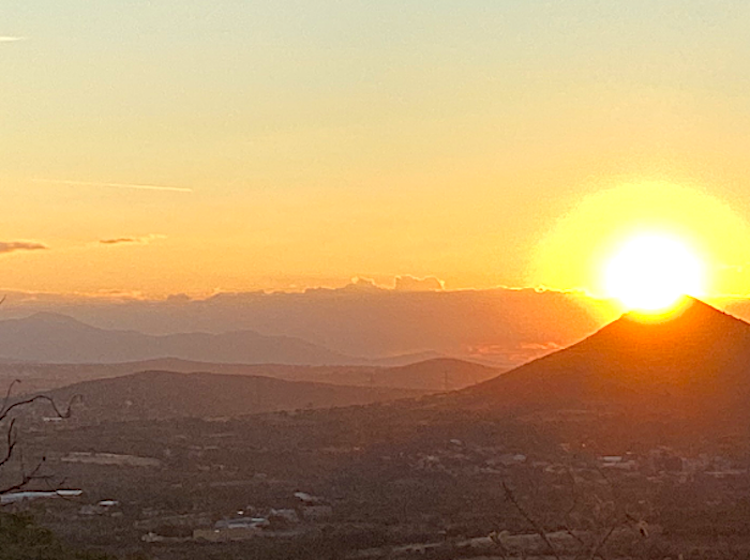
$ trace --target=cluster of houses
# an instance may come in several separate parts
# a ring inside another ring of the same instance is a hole
[[[651,450],[646,454],[640,456],[630,453],[620,456],[603,456],[598,458],[598,465],[601,469],[609,471],[617,471],[630,476],[646,476],[653,481],[666,476],[675,478],[680,482],[686,482],[699,474],[713,478],[718,479],[747,475],[748,471],[744,468],[740,468],[730,460],[724,457],[701,454],[696,457],[682,457],[669,447],[660,447]]]
[[[302,492],[296,492],[294,496],[296,500],[295,508],[277,509],[272,508],[264,512],[259,512],[252,508],[248,508],[240,512],[235,516],[217,521],[211,528],[198,528],[193,531],[193,539],[211,542],[223,542],[248,539],[259,536],[290,532],[305,524],[312,524],[327,521],[333,514],[333,508],[325,499]]]
[[[480,447],[466,445],[459,440],[451,440],[445,447],[427,453],[418,453],[409,458],[410,468],[419,471],[443,472],[455,475],[506,474],[509,469],[526,468],[553,474],[564,474],[572,470],[599,470],[630,477],[644,477],[655,480],[666,477],[675,478],[679,481],[686,481],[699,474],[715,478],[723,478],[746,475],[747,469],[739,468],[726,458],[704,454],[694,457],[684,457],[668,447],[659,447],[640,455],[632,453],[600,456],[595,459],[580,459],[571,461],[532,459],[521,453],[515,453],[501,447]]]

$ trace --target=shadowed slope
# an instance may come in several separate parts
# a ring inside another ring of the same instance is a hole
[[[228,417],[273,411],[336,407],[366,404],[415,396],[421,392],[396,389],[339,386],[321,383],[285,381],[268,377],[206,373],[179,373],[163,371],[148,371],[115,378],[87,381],[51,391],[50,396],[60,402],[66,402],[74,395],[80,395],[80,402],[75,403],[72,423],[87,424],[91,423],[136,420],[152,420],[185,417]]]
[[[614,409],[631,413],[664,413],[682,416],[750,417],[745,405],[750,399],[750,325],[689,297],[674,314],[662,321],[644,319],[633,313],[627,314],[586,339],[566,349],[527,364],[475,387],[455,394],[455,405],[476,409],[495,410],[500,413],[523,414],[544,410]]]

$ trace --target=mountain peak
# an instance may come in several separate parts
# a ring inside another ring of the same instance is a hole
[[[40,311],[27,317],[40,320],[76,320],[71,317],[67,315],[60,313],[45,311]]]
[[[26,323],[45,324],[88,326],[90,326],[70,316],[64,314],[51,312],[38,312],[23,318],[17,319],[17,321]]]
[[[750,325],[743,321],[719,310],[700,300],[686,296],[674,309],[666,313],[653,316],[638,312],[629,312],[572,348],[582,346],[588,350],[591,345],[606,347],[618,347],[624,352],[642,350],[644,346],[672,346],[684,348],[694,345],[696,350],[704,349],[708,352],[713,344],[732,340],[736,343],[738,337],[744,340],[750,335]]]
[[[529,363],[463,392],[470,406],[497,410],[522,415],[534,410],[581,409],[624,406],[626,410],[672,411],[686,416],[701,409],[705,415],[738,413],[747,409],[745,403],[750,394],[750,325],[696,299],[686,298],[672,314],[656,318],[629,312],[577,344]]]
[[[735,319],[724,312],[710,305],[703,301],[691,296],[684,296],[681,300],[676,303],[672,309],[652,316],[646,313],[635,311],[631,311],[623,315],[620,319],[642,323],[667,323],[689,319],[692,320],[715,320],[721,317]]]

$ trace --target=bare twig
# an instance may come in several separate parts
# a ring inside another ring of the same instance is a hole
[[[604,560],[604,556],[600,552],[613,533],[617,525],[612,525],[602,538],[593,548],[589,556],[589,560],[594,560],[597,556]]]
[[[6,466],[14,457],[17,451],[21,451],[18,445],[18,441],[16,425],[17,419],[12,413],[32,405],[37,402],[44,402],[49,404],[58,418],[66,419],[71,417],[73,403],[81,396],[77,394],[72,396],[64,408],[60,408],[52,398],[45,395],[38,395],[10,403],[10,400],[14,386],[21,381],[16,380],[10,384],[0,409],[0,423],[10,420],[5,429],[6,448],[4,455],[0,456],[0,468]],[[33,469],[27,471],[24,466],[23,456],[21,453],[20,458],[21,477],[19,482],[10,486],[0,489],[0,495],[22,489],[32,481],[41,480],[49,482],[53,477],[47,475],[41,475],[40,472],[47,458],[42,457]]]
[[[564,527],[567,534],[581,545],[585,545],[584,540],[573,532],[569,525],[569,521],[570,517],[577,508],[578,506],[580,495],[577,483],[574,474],[570,467],[565,470],[570,480],[571,487],[572,503],[564,515],[564,518],[566,523]]]
[[[48,480],[52,477],[48,475],[38,475],[46,460],[46,457],[42,457],[34,469],[27,473],[22,473],[21,481],[11,486],[1,489],[0,490],[0,495],[22,489],[31,482],[35,480]]]
[[[503,481],[503,489],[507,500],[511,502],[516,509],[531,526],[540,537],[554,557],[558,560],[562,560],[556,548],[548,537],[545,530],[521,505],[516,498],[514,494],[505,481]]]
[[[3,402],[3,406],[0,409],[0,413],[3,413],[6,409],[10,400],[11,395],[15,385],[22,383],[20,379],[14,379],[9,385]]]
[[[38,395],[14,403],[4,407],[2,411],[0,411],[0,422],[4,421],[14,409],[17,409],[40,401],[49,403],[59,418],[65,419],[70,418],[72,410],[71,409],[72,405],[76,399],[80,398],[79,393],[71,397],[65,409],[60,410],[55,402],[51,397],[44,395]]]
[[[9,462],[12,457],[14,449],[18,441],[15,438],[15,417],[11,422],[7,430],[6,454],[0,461],[0,468],[4,465]]]

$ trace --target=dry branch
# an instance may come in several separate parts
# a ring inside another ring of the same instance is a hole
[[[505,481],[503,481],[503,487],[506,499],[512,503],[517,510],[532,527],[540,537],[554,557],[558,560],[562,560],[556,548],[550,540],[546,533],[545,529],[523,508],[516,498],[514,494]]]
[[[5,430],[5,452],[0,459],[0,468],[5,467],[14,457],[19,443],[16,424],[17,418],[12,414],[32,405],[38,402],[48,403],[58,418],[66,419],[71,417],[73,404],[81,395],[73,395],[69,400],[66,407],[61,409],[51,397],[44,395],[37,395],[11,403],[11,396],[14,388],[21,380],[14,380],[7,389],[0,411],[0,424],[10,420]],[[0,495],[15,491],[20,490],[33,481],[42,480],[50,480],[52,476],[39,474],[46,460],[43,456],[32,470],[28,471],[22,465],[20,481],[5,488],[0,488]]]

